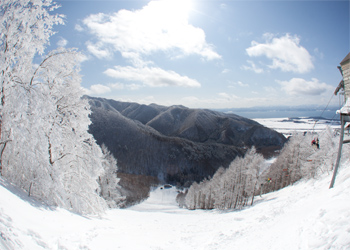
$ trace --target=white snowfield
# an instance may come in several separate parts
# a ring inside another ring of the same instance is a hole
[[[111,210],[99,217],[83,217],[58,208],[51,208],[34,201],[2,179],[0,187],[0,249],[133,249],[251,249],[350,249],[350,162],[341,165],[334,189],[327,189],[332,175],[325,173],[321,178],[304,181],[276,192],[256,197],[255,205],[240,211],[234,211],[224,212],[216,210],[208,211],[198,210],[192,211],[178,208],[174,201],[176,189],[162,190],[158,189],[152,193],[149,200],[141,204],[128,209],[119,209]]]
[[[287,188],[255,198],[255,204],[240,211],[198,210],[192,211],[180,208],[176,205],[175,198],[177,192],[176,188],[164,189],[158,188],[152,192],[148,200],[131,208],[110,210],[100,216],[84,217],[59,208],[51,208],[32,199],[0,177],[0,250],[25,249],[31,250],[42,249],[80,249],[103,250],[116,249],[145,250],[150,249],[155,250],[168,249],[184,250],[188,249],[213,250],[236,249],[250,250],[331,249],[345,250],[350,249],[350,161],[348,156],[343,155],[342,162],[337,177],[334,189],[329,189],[332,173],[325,173],[317,179],[303,180]]]
[[[299,132],[321,132],[328,126],[334,129],[340,129],[340,121],[322,119],[318,120],[313,118],[258,118],[253,120],[267,127],[275,130],[286,135],[289,135],[296,131]]]

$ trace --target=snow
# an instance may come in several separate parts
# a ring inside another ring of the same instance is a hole
[[[142,249],[211,249],[269,249],[342,249],[350,249],[350,160],[343,157],[334,188],[329,189],[332,172],[326,173],[316,179],[304,180],[278,191],[260,196],[255,197],[255,204],[240,211],[198,210],[192,211],[180,208],[176,205],[175,198],[178,191],[174,188],[156,188],[145,202],[127,209],[118,209],[110,210],[99,216],[84,217],[59,208],[53,208],[32,199],[25,193],[9,184],[6,180],[0,179],[0,249],[28,249],[32,250],[41,249]]]
[[[327,173],[319,179],[304,181],[276,192],[257,197],[255,205],[240,211],[234,211],[224,212],[216,210],[208,211],[198,210],[192,211],[178,208],[174,202],[176,190],[155,190],[146,202],[128,209],[119,209],[111,210],[99,217],[84,217],[74,214],[62,209],[55,209],[35,202],[3,180],[1,180],[0,193],[1,198],[0,207],[0,249],[350,249],[350,243],[350,167],[348,162],[340,168],[335,188],[328,189],[331,176]]]
[[[271,128],[287,136],[291,134],[295,131],[308,132],[319,132],[324,130],[328,125],[334,129],[338,129],[340,126],[340,121],[329,120],[325,119],[305,118],[258,118],[253,120],[269,128]]]
[[[341,109],[337,111],[337,113],[346,114],[344,115],[349,115],[350,113],[350,100],[348,99],[345,104]]]

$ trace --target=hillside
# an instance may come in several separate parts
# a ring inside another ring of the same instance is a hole
[[[215,210],[208,211],[198,210],[191,211],[178,208],[173,200],[177,190],[158,189],[152,192],[149,200],[141,204],[128,209],[119,209],[111,210],[99,217],[83,217],[59,208],[51,208],[33,200],[0,177],[0,249],[29,249],[33,250],[46,249],[112,249],[185,249],[217,249],[278,250],[283,249],[287,250],[302,249],[338,250],[349,249],[350,245],[350,226],[348,222],[350,218],[350,161],[342,163],[334,189],[327,189],[332,175],[325,173],[318,178],[300,182],[276,192],[257,197],[255,205],[240,211],[233,211],[223,212]]]
[[[119,172],[128,174],[150,176],[156,177],[159,181],[183,186],[187,186],[194,181],[199,181],[206,177],[213,175],[220,166],[226,167],[235,157],[243,155],[247,147],[255,146],[261,152],[270,155],[276,150],[281,148],[286,140],[284,136],[251,120],[232,114],[226,114],[209,110],[197,109],[191,109],[181,106],[166,107],[153,104],[149,105],[143,105],[135,103],[120,102],[101,98],[86,97],[89,101],[92,109],[90,131],[96,139],[98,144],[104,143],[117,159]]]

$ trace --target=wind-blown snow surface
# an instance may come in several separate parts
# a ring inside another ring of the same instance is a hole
[[[160,249],[300,249],[350,249],[350,162],[341,165],[334,189],[328,189],[331,175],[326,173],[318,179],[303,181],[274,193],[266,194],[261,198],[257,196],[255,205],[240,211],[221,212],[217,210],[207,211],[198,210],[192,211],[178,208],[173,200],[176,194],[174,189],[155,190],[148,201],[128,209],[122,209],[111,210],[99,217],[84,217],[74,214],[62,209],[52,208],[34,201],[2,179],[0,187],[0,249]]]

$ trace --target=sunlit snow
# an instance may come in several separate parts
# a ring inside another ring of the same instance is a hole
[[[52,208],[33,200],[20,190],[0,178],[0,249],[130,249],[134,250],[139,249],[247,249],[350,249],[350,160],[344,155],[333,190],[328,188],[332,173],[325,173],[318,178],[300,182],[279,191],[256,197],[255,204],[240,211],[198,210],[192,211],[180,208],[176,205],[175,198],[177,191],[174,187],[170,188],[159,187],[152,191],[149,199],[142,203],[131,208],[110,210],[100,216],[84,217],[59,208]]]
[[[334,129],[340,128],[340,121],[338,120],[314,119],[316,118],[260,118],[256,119],[252,119],[269,128],[271,128],[287,136],[291,134],[296,131],[301,132],[321,132],[328,126]]]

